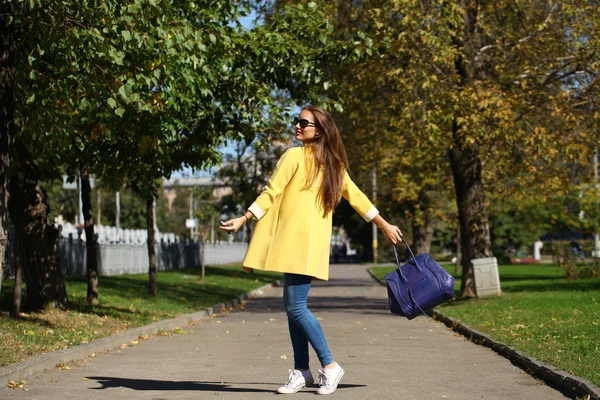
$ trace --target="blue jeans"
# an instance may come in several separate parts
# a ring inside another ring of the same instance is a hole
[[[294,355],[294,369],[309,369],[309,352],[308,343],[310,342],[317,355],[322,367],[331,364],[333,360],[325,337],[319,322],[307,307],[307,299],[312,280],[312,276],[284,273],[284,284],[283,301],[285,310],[288,317],[288,324]]]

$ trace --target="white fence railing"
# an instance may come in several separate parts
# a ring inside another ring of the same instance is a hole
[[[96,238],[98,244],[123,244],[142,245],[146,243],[148,235],[146,229],[124,229],[111,226],[98,225],[94,225],[94,229]],[[85,231],[70,223],[59,226],[60,235],[66,239],[70,237],[74,239],[80,239],[86,242],[86,236]],[[171,243],[179,241],[177,237],[174,233],[163,233],[156,230],[155,237],[155,241],[160,242],[162,241]]]
[[[98,244],[98,274],[102,276],[128,274],[138,274],[147,273],[149,268],[147,245],[117,244]],[[197,266],[201,266],[201,244],[197,242],[185,242],[181,241],[172,243],[160,242],[155,245],[156,252],[157,270],[162,271]],[[81,240],[59,238],[57,242],[57,252],[63,273],[85,275],[87,271],[86,252],[86,243]],[[205,243],[204,256],[205,265],[218,265],[241,262],[247,249],[247,243],[226,243],[214,245]]]
[[[96,226],[98,250],[98,274],[103,275],[138,274],[147,273],[149,268],[149,262],[147,250],[147,232],[143,230],[117,230],[112,227]],[[201,242],[181,241],[173,234],[157,234],[158,239],[155,244],[158,271],[170,270],[201,265]],[[69,223],[60,228],[61,233],[57,241],[56,251],[63,273],[85,275],[87,270],[85,233]],[[204,257],[205,265],[218,265],[242,262],[247,249],[247,243],[229,241],[214,244],[208,243],[204,245]],[[8,245],[6,249],[4,275],[9,276],[14,276],[15,266],[15,234],[14,227],[10,223]]]

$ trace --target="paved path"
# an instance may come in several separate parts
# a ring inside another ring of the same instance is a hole
[[[330,282],[316,282],[311,290],[309,305],[322,324],[331,347],[334,358],[346,369],[346,373],[334,397],[344,399],[408,399],[412,400],[451,399],[545,400],[566,399],[563,395],[533,378],[490,350],[467,341],[441,324],[421,318],[411,321],[391,315],[387,310],[386,289],[371,279],[363,265],[333,265]],[[54,370],[31,378],[25,386],[28,391],[17,389],[0,389],[0,399],[86,399],[262,399],[277,395],[273,390],[286,381],[293,357],[288,337],[286,318],[281,305],[281,288],[276,288],[246,303],[243,308],[181,328],[186,332],[169,337],[153,337],[134,346],[100,355],[69,370]],[[296,394],[296,399],[315,395],[316,387],[310,387]],[[313,373],[317,374],[316,356],[311,352]]]

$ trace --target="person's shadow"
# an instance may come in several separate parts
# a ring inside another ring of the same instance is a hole
[[[92,389],[97,390],[116,388],[128,388],[133,390],[146,391],[200,391],[223,392],[246,392],[250,393],[255,392],[259,393],[261,392],[274,393],[276,388],[282,384],[259,382],[261,383],[238,382],[214,382],[192,381],[168,381],[140,379],[132,379],[112,377],[87,377],[87,379],[96,381],[102,386]],[[237,387],[233,385],[251,385],[272,386],[272,389]],[[364,387],[367,385],[361,385],[339,384],[338,389],[358,387]]]

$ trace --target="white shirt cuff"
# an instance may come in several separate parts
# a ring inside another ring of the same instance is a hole
[[[260,220],[265,214],[265,212],[255,203],[254,203],[247,209],[254,215],[257,220]]]
[[[379,211],[374,206],[362,217],[364,218],[366,222],[371,222],[379,213]]]

